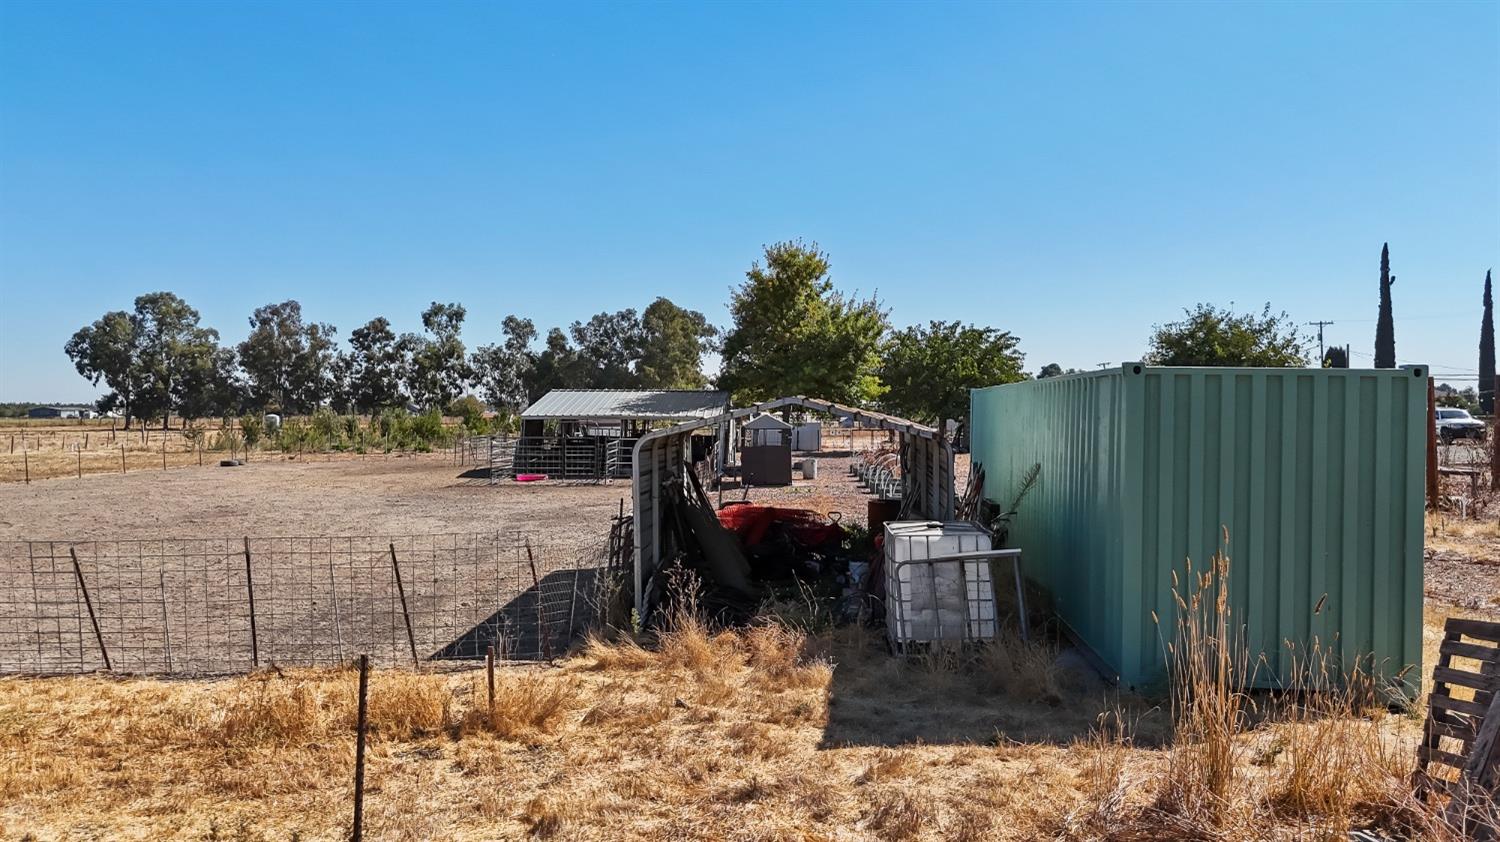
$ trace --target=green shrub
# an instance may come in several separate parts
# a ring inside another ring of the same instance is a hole
[[[448,407],[447,414],[461,418],[464,428],[471,434],[482,434],[488,431],[488,421],[485,417],[484,405],[472,395],[467,395],[452,402]]]
[[[343,427],[339,416],[327,408],[320,408],[314,412],[310,420],[310,427],[312,435],[309,443],[321,450],[341,447]]]
[[[265,427],[263,417],[253,413],[249,413],[239,418],[239,422],[243,443],[248,447],[253,447],[261,441],[264,435]]]
[[[414,448],[421,452],[428,452],[435,446],[446,444],[449,439],[444,425],[442,415],[438,410],[434,409],[412,418],[411,425],[411,437]]]
[[[232,427],[226,427],[208,438],[207,448],[211,451],[232,451],[237,452],[246,448],[243,436]]]

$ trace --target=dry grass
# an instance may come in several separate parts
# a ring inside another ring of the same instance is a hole
[[[1047,647],[1006,640],[980,652],[937,651],[910,661],[893,659],[861,629],[842,629],[814,636],[771,622],[734,632],[714,632],[685,617],[651,645],[592,639],[556,668],[501,671],[491,711],[482,671],[434,676],[382,671],[373,675],[367,812],[371,839],[957,839],[1308,838],[1360,823],[1437,836],[1399,796],[1417,725],[1405,716],[1373,716],[1353,705],[1292,710],[1257,728],[1244,723],[1227,736],[1232,769],[1205,766],[1226,779],[1217,812],[1163,808],[1164,792],[1185,787],[1181,753],[1208,737],[1188,732],[1147,701],[1097,687],[1079,691]],[[352,773],[353,672],[331,670],[257,674],[229,681],[171,682],[82,678],[0,680],[0,836],[222,839],[337,839],[346,831]]]

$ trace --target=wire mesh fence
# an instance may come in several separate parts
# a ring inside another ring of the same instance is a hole
[[[0,673],[73,673],[104,669],[135,673],[195,675],[241,672],[261,666],[336,666],[366,652],[376,664],[393,665],[483,658],[491,645],[506,660],[536,660],[560,654],[595,614],[606,545],[580,552],[560,551],[517,531],[426,535],[0,542]]]

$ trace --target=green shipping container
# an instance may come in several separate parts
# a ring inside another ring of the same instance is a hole
[[[1254,683],[1270,687],[1286,674],[1294,654],[1314,641],[1349,665],[1359,656],[1389,678],[1405,672],[1405,691],[1414,696],[1421,674],[1424,469],[1427,416],[1425,365],[1386,370],[1151,367],[1131,362],[1114,369],[979,389],[971,393],[972,458],[986,470],[985,497],[1008,505],[1029,465],[1040,465],[1039,480],[1014,517],[1009,545],[1022,548],[1026,574],[1047,589],[1061,622],[1123,685],[1153,687],[1165,677],[1165,641],[1176,627],[1171,575],[1189,559],[1202,571],[1229,534],[1231,622],[1244,629],[1251,653],[1267,656]]]

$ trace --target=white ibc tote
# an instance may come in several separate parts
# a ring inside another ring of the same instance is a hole
[[[991,551],[991,535],[975,524],[966,522],[904,521],[884,524],[884,545],[887,633],[894,646],[943,640],[990,640],[997,636],[995,593],[989,558],[916,563],[924,559]]]

